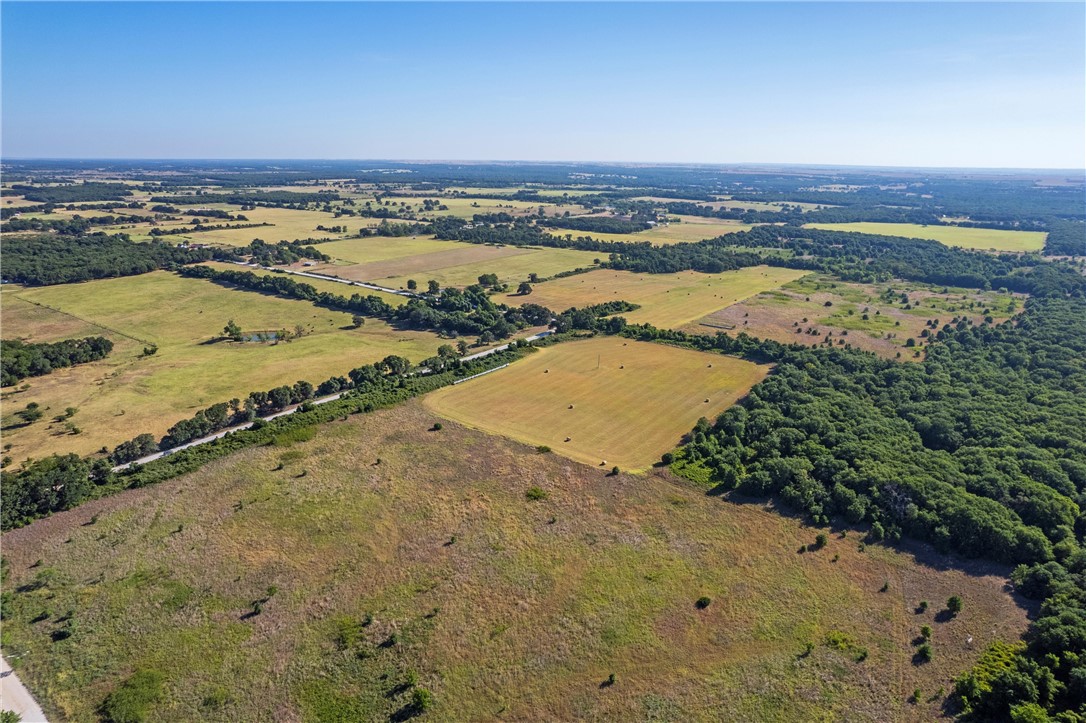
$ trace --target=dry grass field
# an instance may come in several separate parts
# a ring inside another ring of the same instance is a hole
[[[556,452],[587,464],[643,471],[659,460],[661,454],[675,447],[700,417],[713,418],[740,398],[767,373],[768,369],[740,359],[613,337],[601,337],[544,348],[526,360],[473,380],[439,390],[425,397],[426,406],[449,419],[531,444],[548,446]]]
[[[1006,570],[942,558],[920,546],[901,552],[833,534],[824,550],[797,554],[821,531],[757,505],[723,500],[669,474],[605,476],[601,471],[451,423],[433,433],[434,416],[416,402],[326,425],[308,442],[248,449],[184,477],[96,501],[3,536],[13,592],[3,630],[5,647],[29,653],[14,661],[52,719],[91,723],[102,700],[137,669],[161,672],[163,695],[149,710],[151,721],[370,721],[405,715],[415,685],[433,692],[432,720],[917,721],[939,717],[941,696],[993,639],[1017,639],[1027,624],[1026,613],[1004,590]],[[932,663],[915,665],[913,640],[922,624],[934,627]],[[951,594],[964,598],[964,612],[940,623],[936,614]],[[913,611],[922,599],[933,605],[925,615]],[[916,688],[923,694],[918,704],[906,702]],[[704,610],[694,604],[701,595],[712,599]],[[546,498],[526,499],[535,486]]]
[[[811,228],[885,235],[935,240],[945,245],[982,250],[1021,252],[1039,251],[1043,249],[1047,234],[1043,232],[1015,231],[951,226],[927,226],[915,224],[875,223],[860,222],[839,224],[808,224]]]
[[[379,237],[330,242],[321,245],[320,250],[337,259],[331,264],[318,264],[313,270],[347,279],[372,282],[395,288],[405,288],[409,279],[414,279],[422,289],[431,278],[444,286],[465,286],[477,283],[478,276],[488,273],[497,274],[501,282],[513,284],[526,280],[531,272],[546,277],[565,271],[592,266],[599,253],[564,249],[483,245],[437,240],[431,237],[377,238]]]
[[[209,405],[303,379],[315,384],[393,353],[417,361],[433,355],[443,341],[431,333],[396,330],[372,318],[360,329],[350,329],[351,315],[316,307],[312,304],[226,288],[204,280],[183,278],[167,272],[155,272],[141,276],[31,289],[4,288],[2,317],[4,337],[48,341],[71,336],[104,335],[116,343],[109,358],[25,380],[27,391],[4,390],[4,425],[10,426],[12,413],[32,401],[47,409],[45,418],[29,426],[4,429],[4,441],[13,445],[9,455],[18,460],[56,452],[88,454],[105,445],[111,447],[144,431],[160,436],[172,424]],[[282,344],[211,342],[232,318],[245,330],[305,329],[305,336]],[[63,426],[49,421],[69,406],[80,409],[71,421],[83,431],[76,435],[64,433]],[[145,345],[158,344],[157,354],[142,357]]]
[[[939,319],[938,329],[955,317],[967,317],[978,325],[988,316],[998,323],[1022,309],[1025,296],[946,287],[896,280],[883,284],[851,284],[825,275],[811,275],[790,283],[777,290],[767,291],[712,314],[684,328],[688,332],[711,334],[721,331],[732,333],[745,332],[755,337],[775,339],[782,342],[817,345],[829,338],[839,347],[847,344],[891,358],[913,361],[921,360],[928,341],[921,336],[929,320]],[[906,341],[912,337],[917,345],[915,349],[906,349]],[[892,298],[882,296],[889,287],[896,291]],[[907,295],[909,308],[900,302],[902,293]]]
[[[356,293],[365,296],[377,296],[393,306],[400,306],[408,302],[409,297],[365,288],[355,287],[337,282],[296,276],[290,276],[295,282],[309,284],[319,291],[349,297]],[[256,268],[247,267],[231,263],[210,261],[202,264],[219,270],[246,271],[261,276],[280,276],[284,275]],[[292,270],[305,271],[311,271],[313,267],[306,267],[298,263]]]
[[[697,320],[720,309],[803,276],[806,272],[776,267],[757,266],[716,274],[707,274],[693,271],[670,274],[643,274],[603,269],[550,281],[537,285],[530,296],[507,295],[501,299],[512,305],[528,302],[537,303],[557,311],[618,300],[639,304],[642,308],[623,314],[631,323],[649,323],[662,328],[674,328]]]
[[[656,246],[670,245],[679,243],[694,242],[727,234],[750,230],[754,226],[736,221],[713,219],[694,216],[677,216],[682,220],[678,223],[661,224],[650,229],[632,234],[624,234],[597,232],[586,232],[555,228],[547,230],[551,235],[562,237],[569,235],[573,237],[587,235],[599,241],[635,243],[647,241]]]

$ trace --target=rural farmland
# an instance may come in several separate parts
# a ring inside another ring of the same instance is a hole
[[[702,417],[711,418],[732,404],[769,370],[742,360],[652,344],[614,339],[592,339],[546,348],[507,369],[433,393],[424,399],[428,407],[450,419],[534,445],[544,446],[580,462],[608,468],[643,470],[649,467]]]

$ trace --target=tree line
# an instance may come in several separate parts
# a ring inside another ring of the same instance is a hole
[[[88,500],[125,489],[156,483],[196,469],[208,462],[245,447],[272,442],[277,435],[298,428],[329,421],[345,414],[370,412],[450,384],[457,380],[511,361],[523,355],[527,345],[518,343],[509,349],[475,360],[451,364],[439,373],[415,375],[407,361],[397,357],[353,370],[345,377],[333,377],[334,383],[349,393],[339,400],[317,406],[302,406],[297,412],[270,422],[255,420],[251,427],[210,443],[179,451],[147,465],[130,468],[119,474],[112,473],[114,462],[109,458],[82,458],[75,454],[55,455],[35,461],[17,471],[0,470],[0,529],[9,530],[50,514],[75,507]],[[174,427],[160,443],[147,433],[116,447],[112,455],[116,459],[135,459],[153,452],[164,443],[170,445],[199,427],[209,429],[234,409],[233,402],[203,410],[201,419],[193,424]],[[292,396],[305,393],[305,388],[288,387]]]
[[[0,340],[0,386],[11,386],[25,378],[46,375],[57,369],[103,359],[113,350],[113,342],[104,337],[98,336],[47,343],[28,343],[18,340]]]
[[[71,283],[103,278],[126,276],[210,260],[215,255],[211,249],[185,249],[153,240],[147,243],[134,243],[126,234],[108,235],[101,232],[71,237],[51,234],[23,234],[7,236],[4,241],[3,279],[32,286]]]

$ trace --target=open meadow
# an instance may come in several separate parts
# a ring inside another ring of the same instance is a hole
[[[722,500],[662,470],[649,476],[613,475],[453,424],[432,432],[433,414],[415,402],[323,426],[311,440],[249,449],[174,480],[95,501],[3,536],[11,595],[4,644],[29,653],[17,660],[18,670],[52,718],[81,723],[98,720],[97,705],[136,671],[162,676],[148,718],[177,721],[346,721],[403,719],[418,688],[431,692],[435,720],[928,720],[937,716],[953,677],[976,661],[987,643],[1016,638],[1026,626],[1026,613],[1004,590],[1006,569],[939,557],[922,545],[904,553],[831,533],[824,549],[798,554],[821,531],[757,505]],[[923,624],[932,626],[933,661],[918,665],[914,640]],[[937,613],[951,594],[965,599],[965,611],[949,620]],[[914,611],[920,600],[933,601],[928,613]]]
[[[417,361],[433,355],[442,342],[434,333],[398,330],[371,318],[360,329],[351,328],[351,314],[322,309],[307,302],[272,297],[160,271],[139,276],[29,289],[4,287],[2,318],[5,338],[28,338],[34,341],[53,341],[74,336],[104,335],[116,344],[108,358],[28,379],[21,386],[4,391],[4,440],[13,458],[40,457],[50,452],[87,454],[147,432],[160,437],[173,423],[215,403],[300,380],[316,383],[393,354]],[[215,341],[231,318],[246,332],[303,328],[303,337],[277,343]],[[32,401],[47,410],[45,418],[27,426],[15,426],[10,415]],[[68,407],[79,409],[71,421],[82,431],[78,434],[65,433],[63,425],[49,421]],[[143,356],[143,350],[153,344],[159,348],[153,356]]]
[[[848,283],[830,276],[813,274],[787,284],[779,289],[764,292],[721,310],[685,327],[691,333],[713,334],[722,331],[733,334],[741,332],[786,343],[824,344],[828,338],[837,346],[847,345],[874,352],[883,357],[919,361],[928,342],[923,333],[933,334],[956,318],[968,318],[976,325],[989,318],[998,323],[1022,310],[1025,296],[939,286],[898,280],[877,284]],[[906,346],[911,338],[916,348]],[[928,326],[937,319],[937,327]]]
[[[659,460],[663,453],[675,447],[700,417],[715,418],[765,376],[768,368],[735,358],[613,337],[601,337],[547,347],[525,360],[473,380],[439,390],[425,397],[425,405],[449,419],[535,445],[547,446],[558,453],[587,464],[643,471]]]
[[[444,286],[467,286],[476,283],[481,274],[495,273],[502,283],[514,284],[526,280],[532,272],[543,278],[562,272],[592,266],[599,253],[566,249],[486,245],[437,240],[431,237],[404,237],[394,238],[373,237],[331,242],[319,246],[321,251],[336,258],[332,264],[317,264],[313,270],[351,280],[372,282],[394,288],[405,288],[409,279],[414,279],[422,289],[431,278]]]
[[[529,302],[539,304],[558,311],[619,300],[639,304],[642,308],[621,314],[632,323],[649,323],[662,328],[674,328],[697,320],[720,309],[803,276],[809,272],[776,267],[759,266],[713,274],[690,271],[671,274],[646,274],[603,269],[553,280],[535,286],[532,294],[527,296],[508,295],[501,299],[512,305]]]
[[[1005,230],[951,226],[939,226],[899,223],[858,222],[837,224],[808,224],[807,227],[826,230],[853,232],[934,240],[946,245],[972,249],[1014,252],[1024,252],[1039,251],[1043,249],[1047,233],[1041,232]]]
[[[547,228],[546,232],[558,237],[573,236],[590,236],[598,241],[632,243],[649,242],[656,246],[663,246],[681,243],[693,242],[748,230],[754,226],[736,221],[714,219],[695,216],[678,216],[682,220],[677,223],[660,224],[647,230],[629,234],[578,231],[558,228]]]

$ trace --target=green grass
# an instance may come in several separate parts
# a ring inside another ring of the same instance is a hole
[[[930,226],[900,223],[876,223],[861,222],[838,224],[808,224],[807,227],[827,230],[844,231],[935,240],[946,245],[973,249],[1017,252],[1040,251],[1043,247],[1047,234],[1043,232],[1000,230],[951,226]]]
[[[1015,640],[1027,624],[1026,615],[1003,590],[1003,571],[976,566],[967,573],[928,565],[924,548],[903,554],[831,535],[825,550],[796,554],[818,531],[755,505],[733,504],[666,474],[605,476],[604,472],[453,424],[430,434],[433,415],[415,402],[324,426],[313,439],[292,445],[293,460],[275,472],[283,448],[252,448],[183,478],[127,492],[3,536],[12,592],[42,575],[42,587],[12,594],[4,629],[7,646],[29,652],[19,660],[20,675],[55,719],[97,721],[96,707],[140,669],[162,673],[162,694],[149,707],[150,720],[386,720],[409,705],[417,688],[434,692],[434,720],[637,720],[664,713],[678,720],[797,720],[935,717],[941,703],[906,704],[912,689],[934,690],[973,663],[991,640]],[[955,593],[966,598],[964,613],[947,623],[912,611],[917,599],[943,600]],[[939,653],[930,665],[912,666],[910,638],[925,623],[935,626]],[[869,649],[871,657],[860,663],[826,639]],[[530,502],[524,492],[536,485],[547,498]],[[64,626],[74,634],[54,643],[51,633]],[[887,578],[898,595],[877,592]],[[713,600],[705,610],[695,604],[704,595]]]
[[[395,330],[379,320],[369,319],[360,329],[351,329],[351,315],[316,307],[308,303],[226,288],[200,279],[186,279],[165,271],[140,276],[4,292],[3,322],[5,337],[27,336],[44,342],[43,330],[54,328],[55,338],[103,334],[114,340],[116,347],[107,359],[27,380],[30,390],[5,395],[6,411],[34,401],[49,410],[41,422],[5,432],[5,441],[13,444],[12,456],[18,459],[68,451],[86,454],[146,432],[160,436],[174,423],[212,404],[303,379],[315,383],[394,353],[418,361],[434,354],[443,341],[431,333]],[[300,324],[307,334],[286,344],[211,342],[231,318],[245,330],[293,329]],[[83,430],[79,435],[61,434],[61,426],[47,421],[70,405],[80,410],[72,421]],[[145,345],[157,343],[158,353],[141,359]]]

